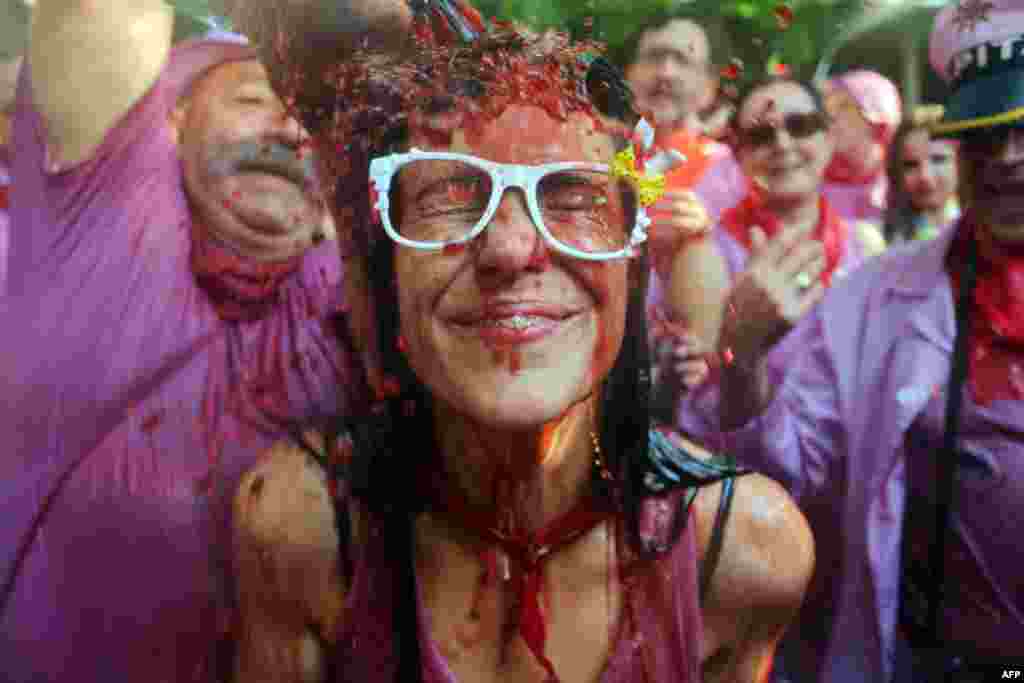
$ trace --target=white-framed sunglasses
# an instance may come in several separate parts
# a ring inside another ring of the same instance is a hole
[[[370,180],[375,192],[377,214],[388,236],[398,244],[417,249],[433,251],[467,243],[483,232],[494,217],[506,189],[521,188],[532,222],[548,244],[558,252],[580,259],[599,261],[635,257],[638,253],[636,247],[646,241],[649,219],[631,183],[613,176],[607,164],[584,162],[564,162],[536,165],[501,164],[469,155],[413,149],[409,152],[374,158],[370,164]],[[390,213],[395,206],[402,215],[395,226]]]

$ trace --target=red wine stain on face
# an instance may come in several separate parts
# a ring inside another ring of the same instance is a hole
[[[522,353],[518,350],[511,350],[509,353],[509,367],[511,374],[515,375],[520,372],[522,364]]]
[[[535,270],[542,270],[546,268],[550,265],[549,251],[540,239],[528,263],[528,269]]]

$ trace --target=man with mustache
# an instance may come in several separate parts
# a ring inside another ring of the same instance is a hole
[[[800,285],[800,235],[793,232],[760,250],[730,296],[730,304],[747,315],[727,316],[719,345],[731,360],[723,367],[723,422],[737,429],[722,441],[744,463],[785,484],[807,515],[817,542],[818,569],[785,657],[796,680],[827,683],[980,680],[978,670],[1019,654],[1024,622],[1021,537],[1024,533],[1024,193],[1024,19],[1018,0],[958,1],[938,13],[929,43],[932,67],[951,86],[944,117],[932,133],[958,138],[966,210],[950,229],[929,242],[890,251],[868,263],[829,290],[820,304],[788,332],[809,305]],[[786,333],[798,352],[781,384],[770,385],[766,369],[766,354]],[[777,313],[762,317],[752,313],[757,309]]]
[[[343,412],[358,388],[344,329],[340,262],[304,132],[275,95],[253,45],[224,33],[171,46],[176,17],[161,0],[38,0],[15,107],[11,252],[8,295],[0,299],[0,398],[0,444],[0,512],[0,658],[4,681],[109,682],[222,680],[217,656],[232,630],[227,496],[258,453],[288,433],[291,424]],[[347,18],[354,12],[333,1],[330,9]]]

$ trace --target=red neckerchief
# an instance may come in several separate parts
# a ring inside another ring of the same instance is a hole
[[[686,157],[685,163],[680,164],[666,174],[666,184],[669,189],[689,189],[695,186],[703,176],[711,164],[712,158],[708,152],[709,146],[714,143],[710,138],[692,132],[684,128],[670,134],[662,141],[658,141],[658,146],[679,151]]]
[[[510,561],[508,580],[513,584],[518,613],[509,626],[509,635],[519,634],[548,675],[548,683],[559,681],[551,662],[545,655],[547,627],[539,596],[543,586],[543,566],[545,561],[556,552],[580,539],[611,514],[607,507],[591,496],[584,497],[569,511],[534,532],[518,529],[507,529],[507,524],[500,524],[495,508],[473,504],[447,477],[441,467],[435,467],[427,496],[430,509],[451,523],[475,534],[486,542],[498,546]],[[492,553],[484,552],[488,567],[483,581],[488,584],[497,573]]]
[[[995,400],[1024,400],[1024,377],[1018,376],[1020,364],[1024,364],[1024,248],[1008,248],[997,245],[968,212],[962,221],[947,258],[947,268],[953,283],[955,296],[959,295],[960,269],[966,258],[966,250],[970,239],[978,239],[977,278],[974,291],[974,304],[970,336],[968,340],[969,365],[969,381],[975,401],[983,405]]]
[[[196,280],[209,297],[221,318],[232,321],[250,321],[262,318],[277,301],[282,282],[298,268],[301,262],[302,254],[283,262],[259,263],[245,259],[213,239],[197,223],[193,223],[190,262]]]
[[[9,209],[9,185],[5,184],[0,184],[0,210],[5,210]]]
[[[738,241],[749,251],[752,247],[750,232],[753,227],[760,227],[769,240],[783,228],[776,216],[767,210],[756,194],[750,193],[736,206],[722,213],[721,222]],[[847,226],[838,214],[822,196],[819,201],[819,221],[812,236],[823,244],[826,258],[826,266],[821,275],[821,282],[829,287],[834,272],[838,268],[847,239]]]
[[[885,173],[886,167],[884,161],[875,168],[865,172],[861,170],[841,155],[837,154],[832,156],[831,160],[825,171],[825,180],[830,183],[861,185],[866,185],[874,183]]]

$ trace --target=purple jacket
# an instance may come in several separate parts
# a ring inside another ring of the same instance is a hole
[[[0,297],[4,294],[6,286],[7,263],[10,223],[9,211],[5,208],[0,207]],[[0,145],[0,187],[7,187],[11,183],[9,164],[9,148],[5,145]]]
[[[54,170],[47,160],[42,119],[32,106],[29,69],[23,69],[16,115],[9,296],[0,298],[0,445],[0,658],[3,681],[68,683],[207,682],[217,680],[212,657],[230,613],[230,539],[226,526],[235,482],[267,447],[285,435],[284,426],[345,410],[352,359],[333,329],[341,309],[341,267],[336,244],[329,241],[306,254],[299,269],[280,284],[276,306],[263,319],[242,323],[222,320],[190,271],[191,221],[176,150],[166,131],[167,116],[190,80],[212,66],[253,54],[243,46],[201,40],[176,47],[156,85],[114,126],[95,153],[79,164]]]
[[[846,683],[892,680],[898,641],[897,629],[901,536],[906,493],[906,434],[927,406],[936,388],[946,386],[955,330],[952,290],[943,263],[956,230],[947,231],[931,242],[896,249],[874,260],[830,290],[823,302],[785,340],[793,348],[780,389],[765,412],[743,428],[724,436],[724,443],[740,461],[783,483],[808,514],[817,542],[818,590],[807,607],[821,618],[798,635],[819,642],[815,660],[806,662],[821,682]],[[1024,430],[1024,405],[1004,401],[1002,420]]]

